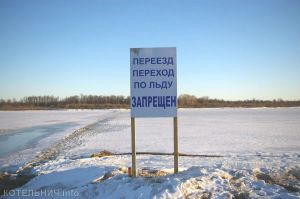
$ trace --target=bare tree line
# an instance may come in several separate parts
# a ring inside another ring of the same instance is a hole
[[[279,98],[280,99],[268,100],[260,100],[256,99],[246,100],[237,100],[233,101],[220,99],[211,99],[207,96],[198,98],[196,97],[197,96],[184,94],[179,96],[178,101],[179,107],[190,108],[207,108],[228,107],[244,107],[248,108],[255,107],[296,107],[300,106],[300,100],[292,101],[286,101]]]
[[[76,95],[64,98],[60,98],[56,96],[51,96],[45,95],[47,96],[31,96],[25,97],[19,100],[11,99],[6,100],[0,99],[0,109],[4,110],[17,109],[62,109],[66,108],[71,109],[94,109],[115,108],[128,108],[129,106],[130,98],[128,97],[112,95],[108,96],[99,95]]]
[[[19,100],[13,99],[3,100],[5,99],[0,99],[0,110],[21,110],[48,109],[94,109],[117,108],[130,108],[130,98],[126,96],[118,95],[112,95],[108,96],[100,95],[76,95],[64,98],[60,98],[56,96],[44,95],[46,96],[28,96],[23,98]],[[198,97],[191,95],[184,94],[178,97],[178,104],[180,108],[205,108],[228,107],[293,107],[300,106],[300,100],[296,101],[286,101],[281,99],[267,100],[256,100],[258,99],[232,101],[219,99],[211,99],[208,97]]]

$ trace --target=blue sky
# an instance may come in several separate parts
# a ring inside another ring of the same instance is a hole
[[[30,95],[53,95],[62,97],[72,95],[86,94],[107,95],[113,94],[120,95],[129,95],[130,91],[129,72],[129,47],[177,47],[178,69],[178,94],[186,93],[201,96],[233,100],[238,99],[275,99],[279,98],[291,100],[300,99],[300,1],[296,0],[197,0],[175,1],[157,0],[153,1],[139,0],[134,1],[114,0],[25,0],[0,0],[0,98],[18,98]]]

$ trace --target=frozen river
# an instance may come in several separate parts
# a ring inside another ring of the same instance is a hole
[[[243,195],[247,198],[300,198],[299,168],[300,160],[300,108],[263,108],[255,109],[235,108],[215,109],[179,109],[178,115],[179,127],[179,151],[183,153],[213,155],[221,155],[217,157],[179,157],[179,174],[173,175],[173,156],[137,155],[137,168],[157,168],[170,174],[164,177],[150,178],[130,178],[126,173],[127,168],[131,166],[131,155],[121,155],[98,158],[90,158],[91,154],[104,150],[118,153],[131,151],[130,136],[130,110],[64,111],[38,111],[0,112],[0,171],[15,171],[21,166],[33,160],[32,173],[37,176],[18,189],[21,191],[33,191],[38,192],[42,190],[72,191],[76,193],[82,198],[130,198],[183,198],[187,195],[196,198],[211,196],[211,198],[238,198]],[[173,129],[172,118],[138,118],[136,120],[137,152],[173,152]],[[116,175],[106,180],[100,180],[108,174]],[[35,157],[41,154],[51,154],[40,159]],[[266,176],[273,179],[268,181],[262,180]],[[60,198],[50,196],[47,198]]]
[[[58,110],[56,111],[0,111],[0,170],[14,170],[25,163],[31,160],[43,150],[58,142],[66,136],[72,134],[77,129],[97,121],[102,116],[111,111],[101,110]]]
[[[100,150],[108,150],[116,152],[130,152],[130,115],[129,110],[122,110],[72,111],[67,111],[0,111],[0,164],[2,169],[21,165],[33,158],[43,150],[62,140],[66,136],[71,134],[77,129],[91,124],[95,124],[74,140],[69,140],[67,149],[60,150],[61,156],[76,157],[88,156]],[[218,109],[180,109],[178,114],[179,120],[179,149],[181,153],[204,154],[223,154],[273,153],[284,153],[300,151],[300,108],[262,108],[256,109],[230,108]],[[143,119],[139,118],[136,121],[137,151],[168,152],[172,152],[173,148],[172,118]]]
[[[1,134],[0,137],[0,157],[16,152],[32,147],[37,144],[40,140],[48,136],[61,132],[65,131],[70,128],[76,126],[76,123],[74,123],[68,122],[70,123],[66,123],[54,124],[50,125],[36,126],[14,130],[6,130],[6,132]]]

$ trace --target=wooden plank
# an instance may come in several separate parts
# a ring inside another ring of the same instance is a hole
[[[136,159],[136,141],[135,124],[135,118],[132,117],[131,120],[131,137],[132,153],[132,162],[131,175],[132,177],[136,177],[137,176]]]
[[[174,135],[174,173],[178,173],[178,161],[179,157],[178,146],[178,118],[176,117],[173,118]]]

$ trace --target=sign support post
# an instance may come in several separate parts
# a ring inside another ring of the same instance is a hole
[[[174,136],[174,173],[178,173],[178,160],[179,156],[178,147],[178,119],[179,118],[175,117],[173,119]]]
[[[135,118],[171,117],[173,118],[174,144],[174,173],[178,173],[178,161],[179,157],[178,146],[178,137],[177,98],[177,62],[176,47],[165,47],[161,48],[130,48],[130,97],[131,119],[131,136],[132,158],[131,176],[135,178],[138,174],[136,163],[136,141],[135,122]]]
[[[131,137],[132,153],[132,162],[131,175],[132,177],[136,177],[137,176],[136,161],[136,141],[135,124],[135,118],[133,117],[131,117]]]

